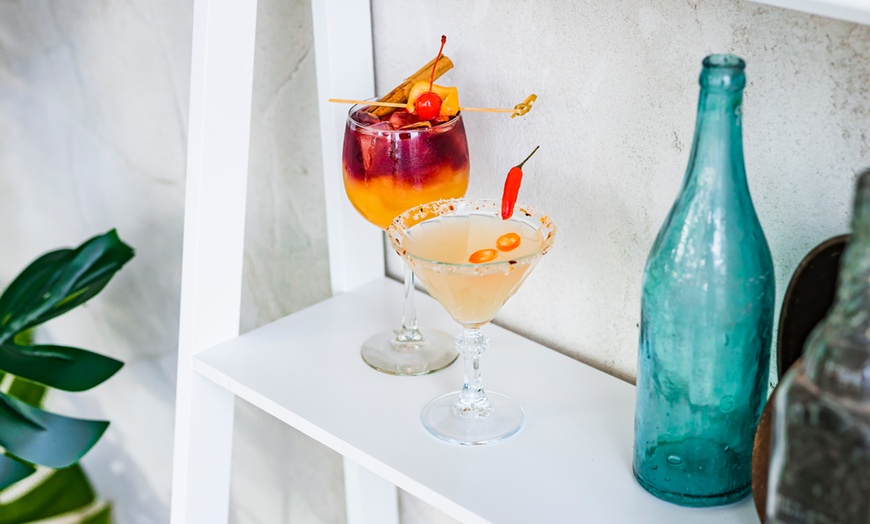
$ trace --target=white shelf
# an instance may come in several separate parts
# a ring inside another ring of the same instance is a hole
[[[833,18],[857,23],[870,25],[870,0],[752,0],[756,2]]]
[[[343,455],[348,524],[399,524],[395,484],[463,522],[528,523],[757,523],[750,500],[728,507],[699,510],[686,509],[657,500],[637,485],[631,471],[634,387],[496,326],[487,327],[492,349],[481,359],[486,387],[518,399],[528,412],[525,428],[508,440],[488,447],[466,448],[446,444],[425,433],[419,415],[428,400],[461,386],[461,365],[426,377],[393,377],[371,370],[358,356],[361,342],[376,331],[395,327],[401,314],[402,286],[383,277],[382,234],[358,218],[336,183],[345,109],[325,101],[336,94],[374,89],[369,0],[312,0],[330,273],[334,298],[238,337],[251,100],[257,0],[195,0],[188,157],[171,518],[173,524],[222,524],[228,521],[234,395],[243,398]],[[764,0],[822,14],[868,23],[866,0],[794,1]],[[422,325],[456,333],[459,329],[433,299],[418,293],[417,304]]]
[[[418,377],[393,377],[370,369],[358,356],[362,340],[379,330],[395,327],[401,315],[402,285],[384,278],[332,298],[194,356],[195,371],[407,491],[464,522],[525,523],[537,522],[558,523],[597,522],[620,523],[758,523],[753,506],[748,500],[732,506],[712,509],[686,509],[661,501],[646,493],[634,480],[631,469],[635,387],[492,324],[484,329],[491,339],[490,348],[481,361],[485,387],[516,399],[526,408],[526,424],[518,434],[501,443],[480,447],[462,447],[444,443],[426,433],[420,422],[420,411],[431,398],[462,386],[462,370],[460,362],[439,373]],[[421,324],[454,333],[460,329],[434,300],[420,292],[417,301]]]

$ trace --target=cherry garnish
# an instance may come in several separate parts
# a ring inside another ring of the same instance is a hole
[[[430,91],[421,94],[415,102],[416,112],[421,120],[431,120],[438,116],[440,112],[442,101],[439,95]]]
[[[442,35],[441,40],[441,45],[437,56],[433,64],[433,68],[430,77],[429,91],[420,95],[415,103],[416,114],[423,120],[429,120],[433,119],[439,115],[442,103],[440,96],[432,92],[432,87],[434,80],[434,76],[438,60],[442,55],[443,48],[446,43],[446,35]]]

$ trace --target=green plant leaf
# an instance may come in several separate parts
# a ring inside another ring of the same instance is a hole
[[[0,491],[1,491],[29,476],[36,470],[29,465],[2,454],[0,454]],[[0,517],[0,523],[2,523],[2,517]],[[0,505],[0,510],[2,510],[2,505]]]
[[[82,470],[76,463],[100,438],[108,426],[106,421],[77,419],[44,411],[39,407],[49,386],[76,392],[88,389],[108,379],[123,365],[120,361],[82,349],[64,346],[33,344],[30,329],[86,302],[100,292],[117,272],[135,255],[133,249],[122,241],[114,230],[93,237],[74,249],[60,249],[42,255],[21,272],[0,296],[0,381],[10,374],[13,378],[7,393],[0,393],[0,446],[8,455],[0,455],[0,490],[18,483],[24,495],[0,504],[0,524],[17,524],[61,516],[64,522],[76,522],[80,524],[111,524],[111,506],[96,501],[94,492]],[[53,468],[63,468],[44,475],[47,470],[35,470],[32,464],[39,464]]]
[[[0,343],[4,343],[21,331],[49,320],[85,302],[102,290],[116,272],[134,256],[134,250],[122,241],[114,229],[107,233],[93,237],[74,250],[67,249],[54,251],[41,256],[23,271],[0,296]]]
[[[47,388],[40,384],[19,377],[15,377],[8,391],[8,394],[32,406],[41,407],[43,398],[47,392]]]
[[[18,401],[12,397],[0,394],[0,421],[4,413],[20,424],[26,424],[32,429],[42,431],[46,429],[42,422],[30,408],[27,404]],[[7,426],[5,431],[15,429]],[[0,444],[2,444],[2,438],[0,438]]]
[[[0,326],[5,326],[13,319],[13,312],[23,309],[27,302],[43,295],[47,290],[53,273],[59,265],[66,263],[74,254],[72,249],[61,249],[44,254],[35,260],[18,275],[0,297],[0,309],[3,313],[0,317]]]
[[[20,497],[5,504],[0,504],[0,524],[21,524],[52,517],[80,509],[93,503],[96,499],[96,495],[82,468],[78,464],[68,468],[52,471],[39,483]]]
[[[33,330],[28,329],[18,332],[13,339],[13,343],[17,345],[27,346],[33,344]]]
[[[55,388],[75,392],[87,390],[105,381],[122,367],[123,363],[115,359],[82,349],[55,345],[44,345],[22,346],[9,343],[0,345],[0,368],[17,376]]]
[[[111,524],[112,520],[111,517],[112,509],[111,505],[104,503],[98,511],[94,514],[82,521],[78,524]]]
[[[29,462],[55,468],[64,468],[76,462],[96,443],[107,427],[109,423],[104,421],[78,419],[55,414],[29,405],[8,395],[0,393],[0,445],[13,455]]]

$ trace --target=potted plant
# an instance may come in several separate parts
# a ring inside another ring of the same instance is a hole
[[[135,255],[133,249],[121,240],[114,229],[88,240],[76,248],[59,249],[40,256],[19,274],[0,296],[0,524],[14,524],[44,519],[60,515],[79,515],[70,521],[92,524],[111,522],[111,507],[98,499],[78,462],[100,438],[109,425],[107,421],[79,419],[50,412],[42,408],[42,401],[48,387],[76,393],[89,389],[105,381],[122,367],[121,361],[80,348],[34,343],[31,335],[33,328],[86,302],[100,292],[117,272]]]

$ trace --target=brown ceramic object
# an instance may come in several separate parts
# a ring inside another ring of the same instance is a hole
[[[797,267],[784,296],[777,336],[777,373],[780,380],[793,365],[799,365],[805,342],[812,330],[825,316],[833,303],[839,271],[840,258],[847,244],[848,235],[840,235],[824,241],[808,253]],[[757,426],[752,455],[752,489],[754,502],[759,519],[764,522],[770,454],[773,404],[778,388],[775,388],[767,402]]]
[[[765,512],[771,444],[772,415],[775,397],[778,388],[774,388],[761,415],[757,428],[754,440],[752,454],[752,493],[757,514],[761,522],[765,523]],[[798,367],[801,362],[799,358],[793,365]]]
[[[777,358],[778,378],[782,378],[784,374],[801,355],[806,340],[812,330],[827,313],[833,303],[839,271],[840,258],[847,244],[848,235],[839,235],[822,242],[807,254],[797,267],[784,296],[777,334]]]

